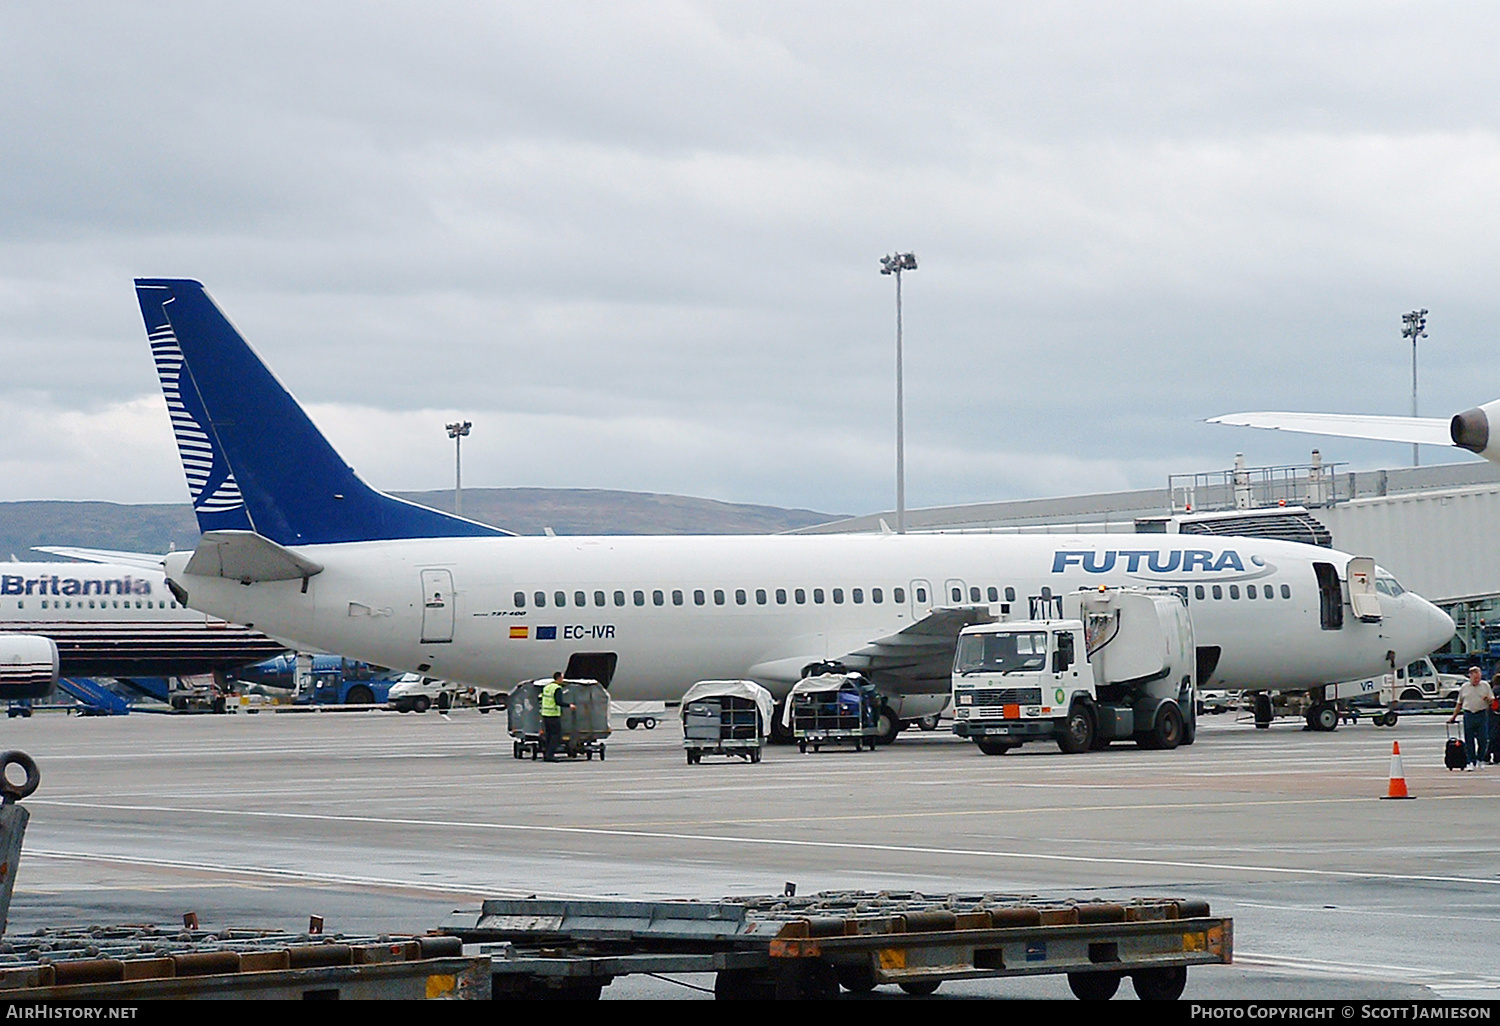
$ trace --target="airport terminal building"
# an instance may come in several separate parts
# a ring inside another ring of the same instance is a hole
[[[1233,470],[1171,477],[1166,488],[906,510],[908,532],[1013,533],[1177,533],[1257,536],[1308,542],[1374,558],[1405,585],[1451,613],[1458,628],[1453,650],[1477,653],[1500,641],[1500,496],[1500,465],[1482,461],[1424,467],[1353,472],[1322,461],[1316,450],[1310,463],[1298,466],[1246,468],[1239,461]],[[889,531],[896,515],[886,511],[802,529],[798,534]]]

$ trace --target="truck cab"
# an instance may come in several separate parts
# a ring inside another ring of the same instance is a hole
[[[1065,595],[1049,609],[1056,617],[971,626],[960,632],[955,657],[952,694],[956,735],[971,738],[986,755],[1002,754],[1027,741],[1054,740],[1065,753],[1076,753],[1130,739],[1148,748],[1174,748],[1195,738],[1194,640],[1185,604],[1177,593],[1160,589],[1106,588]]]

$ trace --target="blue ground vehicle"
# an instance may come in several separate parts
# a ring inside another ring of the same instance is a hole
[[[299,687],[298,655],[281,655],[238,671],[232,677],[241,685],[249,684],[294,691],[296,704],[331,705],[359,705],[386,704],[390,687],[400,679],[400,673],[334,655],[300,656],[307,664],[300,673],[302,679]]]

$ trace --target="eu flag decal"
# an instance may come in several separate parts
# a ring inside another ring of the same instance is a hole
[[[534,637],[538,640],[557,640],[557,626],[537,626]]]

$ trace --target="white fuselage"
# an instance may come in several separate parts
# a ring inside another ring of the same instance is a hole
[[[189,553],[168,556],[168,576],[186,590],[191,606],[306,647],[471,684],[504,689],[564,668],[574,653],[613,653],[617,659],[611,693],[620,700],[674,700],[699,679],[744,678],[761,682],[780,698],[813,662],[836,660],[913,625],[936,607],[984,605],[1000,616],[1027,617],[1029,596],[1101,585],[1156,584],[1186,586],[1198,645],[1221,649],[1210,682],[1216,687],[1297,687],[1367,676],[1426,654],[1452,636],[1452,620],[1416,594],[1384,597],[1379,623],[1362,623],[1344,610],[1341,630],[1320,627],[1320,594],[1312,563],[1329,562],[1343,578],[1349,556],[1328,549],[1268,540],[1177,535],[825,535],[821,536],[453,538],[299,546],[297,552],[325,568],[307,580],[246,583],[184,573]]]

